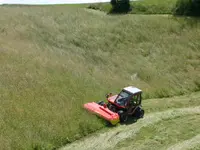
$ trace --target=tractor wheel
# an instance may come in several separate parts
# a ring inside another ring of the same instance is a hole
[[[144,110],[142,109],[141,108],[140,115],[139,117],[142,118],[144,117]]]
[[[118,113],[120,118],[120,122],[126,122],[128,119],[128,115],[123,111],[122,110],[118,111]]]
[[[143,118],[144,114],[144,110],[139,107],[139,109],[138,107],[135,113],[134,112],[134,117],[136,117],[138,119]]]
[[[116,106],[113,105],[109,103],[108,102],[107,106],[109,109],[110,110],[114,112],[117,112]]]

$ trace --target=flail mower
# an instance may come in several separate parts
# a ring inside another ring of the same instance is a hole
[[[126,122],[130,116],[137,118],[137,119],[142,118],[143,118],[144,114],[144,109],[143,111],[141,103],[142,101],[142,90],[139,89],[133,86],[129,86],[124,88],[123,88],[119,94],[115,95],[114,95],[111,93],[107,94],[106,96],[107,102],[105,103],[104,101],[96,102],[92,102],[84,104],[84,108],[90,112],[106,120],[112,124],[113,125],[115,125],[120,122]]]

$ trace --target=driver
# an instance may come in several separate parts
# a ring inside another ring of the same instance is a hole
[[[127,107],[129,114],[133,114],[135,110],[136,103],[137,99],[136,101],[137,98],[134,96],[130,101],[128,105],[127,106]]]

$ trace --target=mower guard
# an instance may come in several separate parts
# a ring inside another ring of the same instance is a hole
[[[106,107],[106,105],[104,106],[102,106],[94,102],[90,102],[92,103],[88,103],[84,104],[84,108],[90,112],[108,121],[113,125],[116,125],[119,121],[120,123],[119,116],[117,113],[113,112]]]

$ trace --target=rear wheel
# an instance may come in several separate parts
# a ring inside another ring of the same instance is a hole
[[[145,110],[141,109],[139,117],[142,118],[144,117],[144,111]]]
[[[118,111],[118,113],[120,118],[120,122],[126,122],[128,119],[128,115],[123,111],[122,110]]]
[[[135,112],[134,115],[134,117],[138,118],[137,119],[145,117],[144,116],[144,110],[142,108],[138,107]]]

